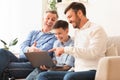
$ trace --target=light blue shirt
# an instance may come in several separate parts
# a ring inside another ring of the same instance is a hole
[[[74,57],[68,54],[63,54],[60,56],[59,57],[54,55],[53,61],[54,60],[58,61],[57,62],[57,64],[55,65],[59,66],[68,65],[72,67],[74,66]],[[74,43],[72,39],[70,37],[69,40],[63,44],[64,43],[62,43],[58,40],[55,41],[54,46],[55,47],[62,47],[69,46],[73,46]]]
[[[25,57],[23,53],[27,52],[28,48],[28,47],[32,46],[35,41],[37,42],[37,43],[36,47],[40,49],[41,50],[47,51],[52,48],[53,48],[53,44],[56,39],[56,38],[53,33],[49,32],[50,33],[45,33],[41,31],[34,30],[32,31],[28,34],[28,36],[25,41],[21,44],[21,47],[20,47],[22,55],[21,53],[20,57]]]

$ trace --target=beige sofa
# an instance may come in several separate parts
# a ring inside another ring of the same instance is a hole
[[[120,36],[117,36],[113,37],[109,37],[107,46],[108,48],[106,53],[106,57],[102,58],[99,63],[95,78],[95,80],[120,80]]]
[[[95,78],[95,80],[120,80],[120,36],[116,36],[114,37],[109,37],[107,46],[108,48],[106,53],[106,57],[102,58],[99,63],[97,71]]]

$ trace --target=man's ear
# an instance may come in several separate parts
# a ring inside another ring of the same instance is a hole
[[[83,14],[81,10],[78,10],[77,14],[80,18]]]

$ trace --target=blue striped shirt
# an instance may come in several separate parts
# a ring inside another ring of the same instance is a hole
[[[56,39],[56,38],[53,33],[49,32],[50,33],[45,33],[41,31],[33,30],[35,31],[32,31],[29,33],[27,38],[26,39],[21,45],[20,50],[21,48],[21,54],[22,52],[21,57],[23,56],[24,57],[23,53],[27,52],[28,48],[28,47],[32,46],[32,45],[36,40],[37,44],[36,47],[40,49],[41,50],[47,51],[52,48],[53,48],[53,44]]]
[[[73,67],[74,65],[74,61],[75,61],[73,56],[72,56],[68,54],[63,54],[60,56],[55,56],[55,54],[53,60],[56,60],[57,62],[56,66],[57,65],[58,66],[62,66],[67,65]],[[54,47],[62,47],[69,46],[73,46],[74,43],[72,39],[70,37],[69,40],[63,44],[64,43],[62,43],[58,40],[54,42]]]

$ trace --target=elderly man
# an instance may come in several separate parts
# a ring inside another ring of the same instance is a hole
[[[26,57],[25,58],[24,53],[29,52],[36,52],[43,51],[41,50],[47,51],[52,48],[53,48],[53,44],[56,39],[56,38],[52,32],[51,34],[51,30],[54,24],[57,20],[58,19],[58,15],[56,11],[46,11],[46,14],[44,16],[43,23],[42,30],[35,30],[31,31],[27,38],[26,39],[21,45],[21,51],[20,58],[18,58],[11,52],[7,51],[3,49],[0,49],[0,80],[2,80],[3,73],[6,68],[11,68],[12,65],[12,69],[15,66],[16,67],[16,65],[21,64],[16,68],[26,68],[26,66],[29,70],[29,68],[32,69],[33,69],[33,68],[29,62],[28,64],[28,61]],[[17,62],[17,64],[11,65],[11,61],[12,62]],[[50,51],[49,55],[52,57],[52,53]],[[27,75],[24,72],[20,74],[25,75]]]

